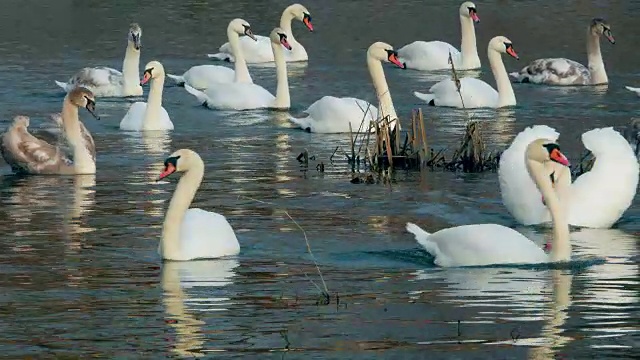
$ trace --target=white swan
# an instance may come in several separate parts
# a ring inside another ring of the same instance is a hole
[[[516,59],[519,59],[509,39],[503,36],[495,36],[489,43],[487,51],[490,65],[497,85],[497,91],[484,81],[475,78],[467,77],[460,79],[462,97],[464,101],[464,106],[457,91],[456,86],[453,80],[447,79],[439,82],[432,86],[429,94],[414,92],[415,96],[433,106],[455,107],[468,109],[485,107],[496,108],[516,105],[516,98],[505,67],[501,57],[501,53],[506,53]]]
[[[286,33],[280,28],[275,28],[270,35],[271,46],[275,59],[277,75],[277,88],[275,97],[268,91],[261,86],[251,83],[232,83],[218,84],[203,91],[195,89],[187,84],[185,84],[185,89],[199,100],[204,105],[212,109],[240,110],[259,109],[267,108],[274,109],[289,109],[290,105],[290,98],[286,62],[284,59],[284,51],[282,47],[291,49]]]
[[[151,61],[145,67],[143,78],[139,83],[143,85],[150,81],[150,87],[147,102],[136,102],[132,104],[120,123],[120,129],[130,131],[153,130],[173,130],[174,126],[167,112],[162,105],[162,96],[165,77],[165,73],[164,68],[160,62],[156,61]]]
[[[66,154],[62,147],[57,144],[52,144],[31,134],[28,130],[29,118],[25,116],[16,116],[11,126],[1,135],[0,153],[15,173],[32,174],[95,174],[96,169],[95,160],[95,148],[91,147],[93,140],[87,130],[83,135],[78,113],[78,107],[85,107],[96,119],[100,119],[95,114],[95,96],[87,89],[79,87],[69,92],[64,98],[62,112],[62,123],[65,137],[71,147],[72,154]]]
[[[477,50],[474,22],[479,22],[480,20],[477,14],[476,7],[473,2],[468,1],[461,4],[459,10],[459,14],[461,29],[461,51],[459,51],[453,46],[448,43],[440,41],[415,41],[403,47],[398,50],[400,61],[404,62],[407,68],[426,71],[431,70],[450,69],[449,54],[451,53],[452,59],[457,70],[467,70],[480,68],[481,65]]]
[[[608,79],[601,53],[599,37],[604,35],[611,44],[615,43],[610,27],[604,19],[594,18],[589,25],[587,33],[587,42],[588,68],[577,62],[564,58],[545,58],[535,60],[518,72],[510,73],[510,76],[517,82],[553,85],[589,85],[608,84]]]
[[[610,228],[630,206],[635,196],[639,178],[640,169],[633,150],[625,138],[612,128],[600,128],[591,130],[582,134],[582,141],[585,147],[592,152],[596,160],[591,170],[580,176],[572,183],[570,171],[564,167],[550,166],[546,173],[553,178],[556,191],[567,212],[568,221],[570,225],[593,228]],[[503,204],[517,221],[525,225],[539,224],[550,221],[550,215],[544,206],[542,198],[531,179],[521,174],[525,166],[523,159],[527,144],[531,141],[542,138],[556,140],[559,135],[554,129],[543,125],[537,125],[526,129],[518,134],[509,147],[502,153],[498,173]]]
[[[309,132],[322,133],[344,133],[350,131],[349,124],[351,124],[351,131],[356,132],[360,129],[362,131],[367,131],[371,121],[375,121],[389,115],[390,120],[398,119],[397,117],[381,62],[390,62],[402,68],[405,66],[398,60],[396,52],[391,45],[381,42],[376,42],[367,49],[367,64],[380,106],[380,111],[374,106],[366,101],[349,97],[338,98],[331,96],[325,96],[315,102],[305,110],[307,117],[297,118],[290,117],[290,121]],[[364,118],[364,124],[360,126]]]
[[[159,179],[163,179],[176,172],[184,172],[177,186],[168,208],[163,225],[162,236],[158,249],[159,255],[166,260],[188,260],[220,257],[239,254],[240,247],[233,229],[223,215],[196,208],[189,207],[202,181],[204,174],[204,164],[200,156],[192,150],[186,149],[180,149],[171,154],[164,162],[164,171],[160,174]]]
[[[280,21],[280,27],[288,36],[288,40],[293,48],[283,54],[286,62],[307,61],[308,57],[306,50],[294,37],[291,26],[292,20],[296,19],[303,22],[310,31],[313,31],[310,12],[301,4],[294,4],[287,7],[283,12]],[[276,61],[270,47],[270,41],[269,37],[257,35],[257,42],[251,41],[248,37],[243,37],[239,39],[241,49],[247,63],[263,63]],[[208,58],[233,62],[238,60],[234,59],[235,51],[228,41],[220,47],[218,53],[214,54],[208,54]]]
[[[495,224],[480,224],[460,226],[441,230],[430,235],[415,224],[407,223],[406,227],[409,232],[415,235],[416,239],[429,253],[435,257],[435,264],[442,267],[465,266],[477,266],[497,264],[513,264],[554,262],[570,260],[571,252],[569,229],[564,211],[559,200],[554,191],[552,183],[545,169],[547,162],[554,161],[568,167],[569,162],[559,149],[558,145],[550,139],[538,139],[529,144],[526,151],[526,165],[528,173],[544,196],[553,218],[553,240],[550,253],[546,254],[540,247],[520,233],[510,228]]]
[[[255,42],[257,39],[253,33],[249,23],[242,19],[237,18],[231,21],[227,28],[227,35],[231,49],[236,58],[234,66],[235,71],[225,66],[213,65],[200,65],[192,67],[181,76],[168,74],[166,75],[177,83],[180,87],[186,83],[192,87],[201,90],[208,88],[210,84],[235,82],[248,83],[253,83],[244,57],[239,35],[244,34]]]
[[[57,85],[67,92],[78,86],[84,87],[92,91],[96,97],[117,97],[140,96],[144,93],[139,83],[139,67],[142,30],[138,24],[134,23],[129,26],[128,42],[123,63],[122,72],[108,67],[87,67],[80,70],[66,83],[55,81]]]

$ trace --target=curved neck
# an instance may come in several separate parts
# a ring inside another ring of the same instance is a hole
[[[283,12],[281,16],[280,23],[280,28],[284,30],[287,35],[287,39],[289,43],[297,43],[292,31],[292,22],[295,17],[291,11],[287,7]]]
[[[493,75],[496,81],[497,90],[499,94],[498,107],[509,106],[516,105],[516,99],[508,74],[505,67],[500,53],[490,48],[488,50],[488,57]]]
[[[78,107],[71,103],[68,97],[65,97],[62,110],[62,121],[65,135],[69,143],[73,149],[73,166],[76,174],[95,174],[96,168],[94,160],[88,150],[83,136],[82,136],[78,111]]]
[[[601,84],[608,83],[608,78],[605,70],[605,66],[603,61],[601,52],[600,45],[599,35],[593,33],[589,27],[587,34],[587,47],[588,65],[590,73],[591,79],[591,84]]]
[[[460,15],[461,33],[461,52],[462,62],[463,66],[470,66],[474,62],[479,62],[479,56],[477,50],[476,37],[474,24],[472,19],[468,17]]]
[[[290,97],[288,81],[287,66],[282,45],[271,42],[272,49],[276,66],[277,76],[277,85],[275,101],[273,107],[279,109],[290,109]]]
[[[571,249],[569,229],[566,213],[562,207],[558,197],[555,192],[551,181],[543,165],[538,162],[526,159],[526,164],[528,172],[536,184],[541,193],[544,197],[546,205],[550,212],[553,224],[553,238],[552,247],[550,255],[552,262],[570,260],[571,254]]]
[[[165,78],[164,74],[161,76],[152,78],[151,81],[143,123],[142,130],[151,129],[159,129],[158,123],[159,123],[162,105],[162,101],[163,87]]]
[[[201,183],[204,173],[204,165],[201,159],[192,159],[193,166],[181,177],[175,190],[167,211],[163,225],[161,244],[161,255],[163,259],[174,260],[182,260],[182,255],[180,243],[180,231],[185,214],[189,207]]]
[[[133,43],[129,42],[126,50],[122,68],[124,87],[125,89],[129,89],[134,88],[139,86],[140,77],[139,70],[140,55],[140,51],[135,49]]]
[[[395,121],[398,117],[395,110],[390,93],[384,72],[382,65],[380,61],[368,55],[367,58],[367,64],[369,71],[376,93],[379,104],[378,121],[389,115],[389,121],[393,121],[391,127],[395,127]]]
[[[233,53],[235,59],[234,66],[235,74],[234,78],[234,82],[247,83],[252,83],[252,81],[242,49],[238,33],[234,31],[231,27],[228,27],[227,32],[228,40]]]

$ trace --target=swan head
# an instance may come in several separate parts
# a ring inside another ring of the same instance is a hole
[[[203,163],[199,155],[195,152],[191,150],[187,149],[181,149],[174,152],[165,159],[164,164],[164,169],[159,176],[158,181],[165,178],[176,172],[184,172],[188,171],[195,162]]]
[[[487,49],[495,51],[499,53],[505,53],[509,55],[519,61],[519,57],[514,49],[511,41],[507,38],[503,36],[497,36],[492,38]]]
[[[165,74],[164,67],[160,62],[156,61],[151,61],[145,65],[145,69],[143,73],[143,77],[140,83],[141,86],[147,83],[152,79],[160,78],[164,78]]]
[[[481,22],[477,14],[476,6],[473,2],[469,1],[465,1],[467,2],[462,3],[459,10],[459,13],[461,17],[465,17],[470,19],[474,22],[477,23]]]
[[[276,26],[270,34],[270,38],[271,42],[275,44],[279,44],[283,46],[288,50],[292,50],[292,46],[289,43],[287,39],[287,35],[284,30]]]
[[[527,159],[543,164],[547,163],[551,161],[558,163],[569,168],[570,164],[569,161],[561,151],[559,145],[555,141],[547,139],[538,139],[528,144],[525,154]]]
[[[136,23],[132,23],[129,30],[128,37],[128,41],[136,50],[140,50],[141,46],[141,37],[142,31],[140,26]]]
[[[612,34],[610,26],[605,19],[599,18],[593,18],[590,25],[590,30],[593,35],[598,36],[604,36],[611,44],[615,44],[615,40]]]
[[[13,120],[12,126],[15,127],[28,127],[30,122],[30,118],[27,116],[22,115],[18,115],[14,117]]]
[[[95,119],[100,120],[95,111],[96,102],[94,94],[88,89],[83,87],[76,87],[66,95],[70,103],[79,108],[81,107],[86,109]]]
[[[293,4],[288,7],[285,11],[289,12],[295,18],[300,21],[302,21],[309,31],[313,32],[313,25],[312,25],[310,12],[304,6],[300,4]]]
[[[257,39],[254,34],[249,23],[246,21],[242,19],[238,18],[236,18],[229,23],[228,29],[240,35],[245,35],[249,37],[255,41],[257,41]]]
[[[392,46],[386,43],[382,42],[376,42],[369,47],[367,52],[367,56],[383,62],[389,62],[394,64],[403,69],[407,68],[398,58],[398,53],[394,50]]]

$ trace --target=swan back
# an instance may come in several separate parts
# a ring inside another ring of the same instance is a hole
[[[128,43],[136,49],[136,50],[140,50],[142,45],[141,40],[142,30],[138,23],[132,23],[131,25],[130,23],[130,28],[128,34]]]

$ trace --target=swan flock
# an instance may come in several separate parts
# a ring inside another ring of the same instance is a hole
[[[159,60],[148,61],[141,69],[142,29],[136,22],[129,25],[122,69],[90,65],[77,71],[66,82],[54,81],[64,92],[61,112],[49,116],[55,130],[41,131],[30,127],[30,117],[18,114],[1,134],[0,153],[13,173],[29,175],[76,175],[97,173],[96,143],[79,115],[87,113],[98,121],[96,102],[101,97],[120,98],[141,97],[147,87],[146,101],[131,102],[118,125],[121,132],[179,132],[180,114],[162,105],[166,76],[207,111],[232,111],[265,110],[289,112],[293,106],[287,66],[294,62],[313,62],[313,46],[306,47],[293,35],[294,27],[300,23],[310,32],[314,32],[311,12],[299,3],[284,8],[278,25],[266,36],[254,34],[252,24],[241,18],[232,18],[226,25],[226,42],[207,57],[218,64],[196,64],[185,70],[169,73]],[[575,179],[571,177],[570,163],[560,147],[558,131],[546,125],[533,125],[519,132],[500,158],[498,176],[502,203],[516,222],[526,226],[546,223],[552,226],[553,238],[544,249],[514,229],[498,224],[477,224],[451,227],[429,232],[410,222],[405,225],[419,245],[434,257],[435,264],[442,267],[524,263],[566,262],[571,260],[571,227],[610,228],[622,218],[636,196],[640,172],[638,159],[627,139],[611,127],[595,128],[580,135],[584,146],[596,158],[592,169]],[[489,84],[464,71],[483,68],[477,47],[476,28],[480,23],[481,10],[473,2],[465,1],[457,9],[461,35],[459,49],[441,40],[415,40],[397,49],[385,42],[375,41],[362,51],[377,103],[341,94],[322,95],[299,113],[285,115],[291,126],[314,134],[347,133],[371,128],[370,124],[386,117],[390,119],[389,126],[396,127],[398,117],[385,73],[397,68],[409,71],[445,71],[453,68],[462,72],[458,82],[449,78],[432,84],[427,91],[413,91],[415,97],[428,106],[466,109],[515,107],[517,86],[601,86],[609,83],[600,45],[602,39],[615,45],[611,25],[603,18],[592,18],[586,28],[587,65],[561,57],[542,58],[531,61],[519,71],[507,71],[520,57],[513,42],[504,35],[493,36],[484,49],[494,82]],[[183,261],[234,256],[240,254],[240,245],[231,224],[223,214],[190,207],[205,176],[205,162],[196,151],[184,147],[166,156],[158,181],[164,183],[180,174],[162,224],[158,252],[163,260]],[[275,75],[275,92],[270,92],[261,80],[252,78],[250,65],[273,62]],[[640,95],[640,88],[626,86],[628,90]]]

